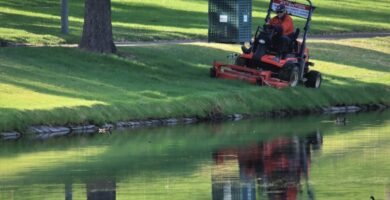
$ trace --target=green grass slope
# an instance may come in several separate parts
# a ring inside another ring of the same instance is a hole
[[[318,90],[309,89],[304,87],[290,88],[280,90],[267,87],[258,87],[239,81],[212,79],[207,75],[213,59],[224,60],[227,54],[239,50],[238,46],[200,43],[188,45],[168,45],[120,48],[120,56],[112,55],[101,55],[85,52],[75,48],[44,47],[38,48],[25,47],[11,48],[0,48],[0,131],[15,129],[22,129],[29,125],[36,124],[99,123],[122,120],[173,117],[196,116],[204,117],[212,113],[251,113],[281,109],[295,109],[310,108],[340,104],[390,103],[390,73],[388,68],[390,48],[389,43],[390,37],[370,39],[358,39],[339,41],[313,40],[309,45],[313,60],[316,64],[315,68],[324,74],[324,82],[322,88]]]
[[[162,1],[146,0],[112,0],[112,22],[115,41],[163,40],[180,39],[203,39],[207,38],[208,20],[208,0],[166,0]],[[69,17],[70,34],[66,36],[60,33],[60,1],[46,0],[19,1],[3,0],[0,3],[0,39],[8,41],[35,44],[77,43],[81,36],[83,22],[84,0],[69,1]],[[387,0],[381,0],[370,2],[360,0],[350,1],[323,0],[313,1],[317,8],[314,14],[311,33],[316,34],[342,32],[365,32],[390,31],[388,20],[390,11]],[[268,2],[267,0],[254,0],[253,5],[253,28],[263,23]],[[296,19],[297,26],[302,25],[302,20]]]

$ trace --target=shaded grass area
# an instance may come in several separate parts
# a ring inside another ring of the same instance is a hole
[[[114,37],[116,41],[164,40],[179,39],[206,39],[208,26],[208,0],[167,0],[163,1],[143,0],[127,0],[123,1],[112,0],[112,18]],[[69,1],[69,22],[70,34],[66,36],[60,33],[60,2],[48,0],[18,1],[4,0],[0,2],[0,39],[15,42],[39,44],[77,43],[81,36],[83,22],[84,0]],[[366,32],[389,31],[390,27],[388,20],[390,11],[387,0],[380,0],[375,2],[326,0],[314,2],[317,7],[313,19],[311,33],[316,34],[343,32]],[[263,23],[268,3],[268,0],[254,0],[253,5],[253,28]],[[296,19],[296,26],[302,26],[302,20]]]
[[[316,8],[312,20],[310,33],[316,34],[333,33],[358,32],[365,32],[386,31],[390,31],[390,24],[384,19],[390,18],[388,3],[386,0],[382,0],[373,2],[368,2],[359,0],[353,1],[324,0],[326,1],[312,1]],[[262,24],[268,4],[268,1],[258,0],[254,2],[254,16],[256,22],[256,17]],[[303,21],[298,18],[294,19],[297,26],[303,26]],[[298,1],[302,3],[306,1]]]
[[[316,40],[309,44],[316,64],[315,68],[324,74],[323,88],[316,90],[301,87],[279,90],[267,87],[258,87],[239,81],[212,79],[207,74],[213,60],[224,60],[227,54],[238,50],[239,46],[197,43],[190,45],[168,45],[120,48],[120,55],[98,55],[71,48],[0,48],[0,130],[23,129],[28,125],[39,124],[69,124],[92,123],[99,124],[124,120],[189,116],[206,117],[212,114],[255,113],[281,109],[303,109],[342,104],[390,103],[390,74],[388,69],[390,46],[389,48],[389,37],[366,40],[326,41]],[[366,49],[361,44],[369,44]],[[370,48],[374,43],[377,48]]]

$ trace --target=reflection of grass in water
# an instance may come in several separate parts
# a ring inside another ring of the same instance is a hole
[[[256,119],[248,121],[233,122],[224,124],[202,124],[195,126],[178,126],[169,128],[133,130],[128,132],[116,132],[111,135],[97,135],[93,137],[71,138],[62,138],[50,140],[44,142],[22,141],[15,143],[3,143],[0,151],[1,163],[8,163],[7,167],[2,165],[4,172],[1,176],[1,185],[17,185],[22,193],[16,195],[17,199],[23,199],[22,194],[29,196],[33,199],[41,199],[41,195],[48,193],[55,199],[61,198],[65,182],[70,181],[76,183],[73,187],[74,196],[85,197],[85,182],[96,180],[116,180],[118,199],[162,198],[183,199],[210,199],[211,192],[212,152],[217,150],[250,145],[284,135],[306,134],[314,132],[318,129],[324,134],[324,144],[322,153],[313,155],[310,176],[310,180],[317,196],[326,195],[330,186],[335,185],[339,188],[344,188],[333,183],[339,180],[348,188],[339,192],[359,193],[360,182],[352,182],[353,178],[358,181],[364,178],[373,186],[381,187],[385,184],[380,177],[385,177],[386,169],[385,165],[378,165],[378,161],[384,164],[388,161],[386,154],[377,153],[381,150],[385,150],[389,142],[386,134],[387,122],[386,113],[372,113],[367,115],[355,115],[347,116],[349,121],[347,125],[341,127],[331,124],[330,116],[287,119],[277,121]],[[358,151],[361,146],[365,147],[366,153],[376,153],[376,158],[364,160],[373,162],[360,163],[363,153]],[[35,171],[29,171],[25,169],[26,165],[19,164],[32,162],[39,169]],[[228,171],[232,173],[238,169],[237,162],[232,162],[226,166]],[[341,141],[349,145],[338,145],[336,151],[333,145]],[[0,192],[0,197],[8,197],[8,193]],[[371,143],[366,142],[366,138],[361,136],[370,136]],[[7,170],[24,173],[8,174]],[[338,163],[335,169],[333,165],[336,156]],[[376,183],[369,175],[380,179]],[[371,119],[379,119],[373,125]],[[365,127],[361,124],[369,124],[373,126]],[[379,173],[370,174],[372,169]],[[48,155],[52,159],[44,159]],[[341,197],[344,193],[340,194],[336,192]]]
[[[50,200],[65,199],[65,189],[64,191],[65,185],[62,183],[58,183],[56,184],[32,184],[25,187],[15,187],[10,185],[2,186],[0,193],[0,199],[9,200],[40,200],[45,199]],[[83,200],[87,199],[86,192],[86,188],[85,184],[73,184],[72,193],[72,200]]]
[[[286,119],[277,121],[265,120],[261,120],[261,126],[258,126],[258,119],[254,120],[235,122],[220,124],[201,124],[194,126],[178,126],[170,128],[159,128],[132,130],[128,133],[125,131],[119,131],[115,132],[111,135],[97,135],[91,138],[72,138],[74,139],[61,138],[45,141],[44,143],[25,140],[20,141],[16,147],[13,143],[3,143],[0,153],[4,163],[10,163],[15,173],[10,173],[6,175],[16,174],[20,170],[29,170],[20,162],[16,162],[16,160],[34,160],[35,157],[40,158],[49,157],[55,161],[47,160],[52,164],[59,162],[73,163],[77,165],[79,160],[92,160],[93,163],[86,162],[84,168],[92,167],[90,168],[97,171],[105,170],[105,167],[112,168],[115,162],[117,165],[113,173],[119,173],[121,168],[128,165],[135,165],[141,172],[146,166],[151,168],[147,170],[157,170],[161,171],[160,166],[164,166],[176,168],[180,168],[185,166],[189,167],[187,164],[204,159],[205,154],[208,160],[213,151],[220,148],[240,145],[244,146],[249,143],[256,143],[257,141],[266,140],[282,135],[288,136],[315,133],[320,124],[318,119],[314,118],[302,120],[302,117],[292,121]],[[171,158],[171,156],[181,156],[185,157],[188,155],[193,155],[184,162],[179,160],[171,164],[165,161],[164,157]],[[74,157],[79,152],[80,157],[68,160],[69,157]],[[53,165],[45,168],[57,168],[63,166]],[[75,173],[80,176],[77,171],[72,171],[68,172],[64,171],[64,173]],[[162,160],[155,160],[155,156],[161,156]],[[273,130],[275,126],[282,127],[277,131]],[[42,162],[37,161],[30,164],[38,165]],[[162,162],[155,165],[150,165],[154,162]],[[140,162],[134,162],[135,159]],[[179,162],[181,166],[177,165]]]
[[[390,170],[390,161],[389,157],[390,153],[388,146],[390,145],[390,137],[388,133],[389,127],[389,122],[387,121],[384,126],[371,129],[354,130],[352,131],[344,130],[340,131],[334,135],[324,137],[324,143],[323,150],[321,155],[313,159],[313,163],[311,171],[311,182],[319,199],[365,199],[372,195],[379,199],[384,199],[385,188],[390,182],[388,174]]]
[[[97,147],[90,147],[83,149],[70,149],[63,151],[61,151],[60,156],[58,151],[45,151],[41,152],[27,153],[13,157],[0,158],[0,175],[2,181],[10,181],[6,178],[12,178],[20,176],[27,173],[27,174],[31,171],[40,171],[39,169],[44,166],[46,169],[55,168],[61,167],[67,163],[77,163],[78,161],[88,159],[88,158],[98,156],[106,151],[107,148],[102,146]],[[6,162],[8,164],[2,164]]]

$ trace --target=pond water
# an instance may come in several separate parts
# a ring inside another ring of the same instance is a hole
[[[370,113],[339,116],[331,115],[268,120],[256,119],[218,123],[207,123],[192,125],[180,125],[168,127],[121,130],[116,131],[111,134],[100,134],[55,138],[44,140],[25,139],[17,141],[0,141],[0,200],[86,199],[90,200],[155,199],[210,199],[215,200],[244,199],[324,199],[328,200],[361,199],[390,199],[390,111],[379,113]]]

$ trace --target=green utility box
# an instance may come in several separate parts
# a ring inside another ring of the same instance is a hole
[[[240,43],[249,42],[251,38],[252,22],[252,0],[209,0],[209,19],[208,40],[209,42],[232,43]]]

